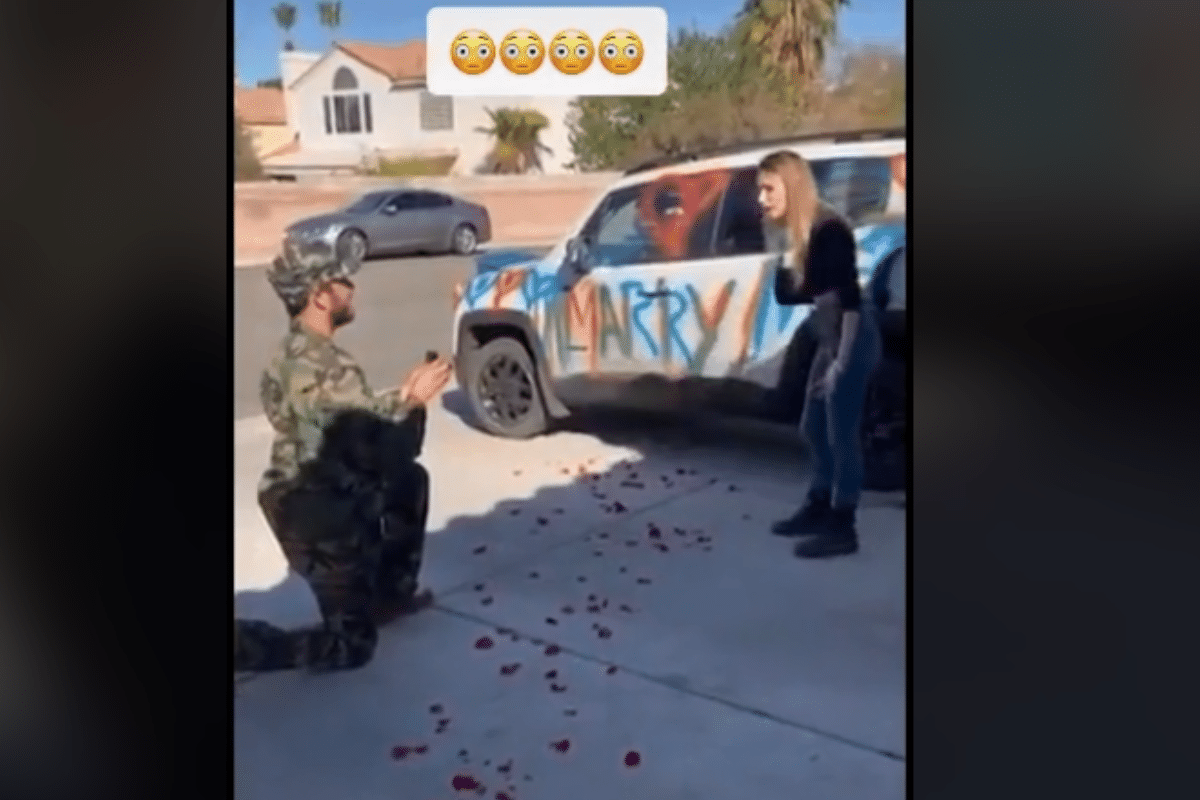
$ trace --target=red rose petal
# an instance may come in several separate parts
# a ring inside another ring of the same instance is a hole
[[[406,746],[396,746],[392,748],[391,757],[395,760],[402,760],[407,757],[411,750],[411,748]]]
[[[489,596],[481,599],[481,605],[487,606],[493,603],[494,601],[493,597]]]
[[[558,624],[557,620],[552,617],[547,617],[545,621],[546,621],[546,624],[552,625],[556,625]]]
[[[454,776],[451,782],[451,786],[457,791],[476,791],[483,788],[482,784],[472,776],[460,773]]]
[[[559,693],[566,691],[567,686],[556,684],[558,683],[552,683],[550,687],[552,692]]]
[[[557,670],[551,670],[546,672],[544,677],[547,679],[553,679],[557,677]]]
[[[550,747],[561,753],[567,753],[570,747],[570,743],[569,739],[564,739],[549,743]]]
[[[538,525],[543,525],[543,526],[548,524],[548,519],[544,517],[538,517],[536,521]]]
[[[477,555],[486,552],[486,545],[481,545],[477,547],[471,552]]]
[[[602,639],[606,639],[611,638],[612,634],[611,628],[603,627],[598,630],[598,636]]]
[[[480,583],[475,585],[474,588],[475,591],[483,591],[485,587],[484,584]]]
[[[444,709],[441,704],[433,704],[429,710],[431,714],[439,714],[443,713]]]
[[[640,577],[637,579],[637,583],[642,584],[650,584],[651,580],[648,578]]]
[[[565,605],[560,609],[562,613],[567,614],[573,614],[575,609],[569,605]]]
[[[631,607],[625,604],[619,606],[620,610],[627,613],[634,613]]]
[[[516,673],[520,666],[519,662],[510,664],[500,666],[500,674],[508,676]]]
[[[640,754],[636,751],[631,750],[626,753],[624,758],[624,762],[626,766],[631,768],[636,767],[640,764],[641,758]]]
[[[544,654],[548,656],[553,656],[559,654],[561,651],[559,647],[555,645],[551,644],[545,648]]]
[[[577,582],[582,583],[587,581],[585,580],[587,580],[585,576],[578,576],[577,578]]]
[[[483,650],[492,648],[495,644],[491,638],[485,636],[479,638],[475,643],[475,648]]]
[[[529,573],[529,578],[534,579],[538,578],[539,577],[539,573],[535,571]]]
[[[428,752],[430,746],[422,744],[417,746],[412,749],[417,754],[422,755]]]

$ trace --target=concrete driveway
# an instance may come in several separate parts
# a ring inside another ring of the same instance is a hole
[[[796,440],[769,426],[649,422],[614,416],[578,420],[569,430],[523,443],[489,438],[464,422],[462,398],[453,390],[431,414],[424,462],[435,480],[424,580],[438,596],[436,608],[384,629],[376,659],[360,671],[330,675],[280,674],[239,679],[235,704],[235,781],[238,800],[433,799],[465,796],[518,800],[604,799],[696,800],[898,800],[905,796],[905,521],[902,497],[868,495],[861,512],[862,552],[850,558],[806,563],[790,557],[789,543],[766,532],[768,522],[792,510],[802,491],[807,469]],[[307,586],[289,573],[254,503],[253,490],[266,458],[271,432],[260,418],[237,422],[235,573],[238,615],[298,625],[317,619]]]

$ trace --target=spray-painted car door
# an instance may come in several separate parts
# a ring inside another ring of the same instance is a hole
[[[584,275],[564,276],[563,283],[570,287],[545,308],[544,338],[555,373],[564,376],[721,374],[709,358],[719,339],[729,298],[723,284],[708,286],[709,276],[729,272],[728,259],[714,259],[711,248],[713,225],[728,174],[727,170],[665,176],[657,180],[613,190],[583,228],[590,263]]]

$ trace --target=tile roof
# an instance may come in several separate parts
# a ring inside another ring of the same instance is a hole
[[[282,90],[275,88],[255,88],[235,87],[234,102],[235,111],[246,125],[283,125],[287,123]]]
[[[424,41],[413,40],[399,44],[387,44],[360,42],[339,42],[335,45],[344,52],[387,75],[394,81],[424,80],[426,68],[426,46]]]

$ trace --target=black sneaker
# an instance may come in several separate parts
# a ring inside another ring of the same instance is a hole
[[[859,548],[855,524],[855,510],[851,508],[834,508],[828,513],[825,529],[809,538],[796,544],[793,552],[796,557],[809,559],[854,554]]]
[[[823,532],[830,512],[830,496],[821,494],[810,494],[802,508],[791,517],[774,523],[771,527],[771,532],[776,535],[788,537],[796,537],[817,534]]]

